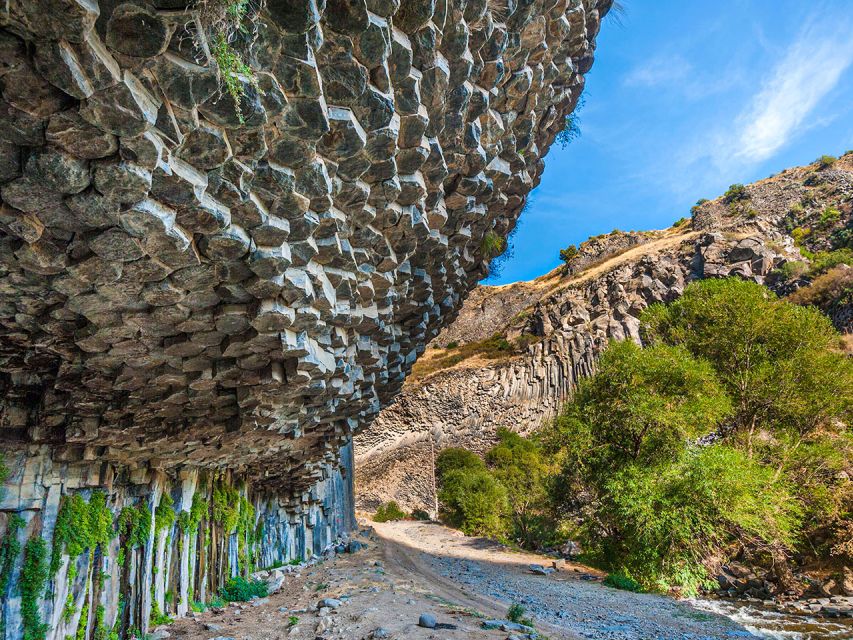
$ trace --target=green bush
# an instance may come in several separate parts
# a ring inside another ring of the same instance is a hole
[[[773,271],[774,274],[786,281],[800,278],[807,273],[809,267],[805,261],[788,261]]]
[[[382,523],[383,522],[403,520],[407,518],[408,516],[398,505],[395,501],[390,501],[380,505],[377,509],[372,519],[376,522]]]
[[[841,248],[830,252],[817,252],[813,258],[809,270],[809,275],[813,277],[820,275],[842,264],[853,266],[853,249],[849,248]]]
[[[567,267],[579,256],[579,251],[577,247],[573,244],[565,248],[560,250],[559,254],[560,260],[564,262],[565,266]]]
[[[501,538],[506,534],[507,491],[484,467],[479,469],[463,468],[450,469],[442,474],[441,487],[438,495],[442,516],[450,525],[460,529],[467,535],[481,535]]]
[[[604,536],[598,549],[606,565],[631,575],[645,588],[664,590],[675,584],[691,595],[709,579],[702,561],[707,557],[721,553],[730,539],[757,540],[765,544],[791,545],[799,522],[799,510],[784,485],[774,481],[774,470],[763,466],[735,448],[717,445],[695,450],[686,449],[676,459],[652,466],[632,465],[613,475],[606,483],[600,520],[609,528],[618,527],[619,536]]]
[[[430,516],[428,512],[424,510],[420,509],[415,509],[411,515],[413,519],[420,521],[425,521],[430,520]]]
[[[836,164],[837,160],[836,156],[826,155],[822,155],[816,162],[819,169],[825,169],[830,168]]]
[[[449,447],[441,451],[436,457],[436,476],[440,484],[448,472],[454,470],[478,470],[485,469],[485,465],[482,459],[478,455],[471,451],[463,448]]]
[[[526,609],[521,603],[514,603],[507,609],[507,619],[512,622],[530,627],[535,627],[534,622],[529,618],[525,617]]]
[[[616,589],[634,592],[640,592],[643,590],[641,585],[630,577],[617,573],[610,573],[604,578],[603,583],[605,585]]]
[[[507,504],[507,516],[511,528],[510,533],[513,538],[525,547],[535,548],[543,543],[543,533],[546,529],[544,519],[547,498],[546,483],[550,469],[543,456],[539,444],[504,428],[499,428],[497,432],[499,443],[486,454],[486,461],[492,475],[506,490]]]
[[[731,185],[725,193],[723,197],[724,201],[729,204],[745,200],[749,198],[746,188],[743,184],[736,183]]]
[[[840,210],[832,206],[827,206],[821,213],[818,224],[819,228],[825,229],[832,226],[840,220],[841,216]]]
[[[269,593],[265,582],[258,580],[247,580],[240,576],[236,576],[229,579],[220,591],[219,595],[226,601],[231,602],[238,602],[247,601],[254,597],[266,597]]]

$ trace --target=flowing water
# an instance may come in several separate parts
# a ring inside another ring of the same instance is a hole
[[[698,609],[726,616],[741,625],[757,637],[784,640],[830,640],[853,639],[853,618],[837,618],[833,619],[783,613],[757,604],[720,600],[694,600],[690,603]]]

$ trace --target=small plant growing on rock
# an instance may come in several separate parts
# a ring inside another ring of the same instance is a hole
[[[288,616],[288,627],[293,627],[297,625],[299,620],[298,616],[293,615]]]
[[[256,25],[257,17],[264,4],[264,0],[198,0],[194,7],[209,43],[210,54],[217,67],[222,88],[233,100],[238,121],[243,125],[244,119],[241,103],[246,91],[246,83],[257,87],[257,80],[254,72],[234,45],[238,38],[245,38],[251,44],[256,36]]]
[[[560,259],[564,264],[564,272],[567,272],[572,262],[578,257],[579,253],[579,249],[573,244],[567,247],[567,248],[560,250],[559,255]]]
[[[486,260],[490,260],[498,256],[506,250],[507,244],[506,239],[501,236],[491,229],[485,235],[481,244],[481,252]]]
[[[745,200],[749,198],[746,188],[743,184],[736,183],[731,185],[724,195],[724,201],[728,204]]]
[[[534,622],[529,618],[525,617],[526,609],[521,603],[513,603],[509,608],[507,612],[507,619],[517,624],[521,624],[530,627],[534,627]]]
[[[832,167],[837,161],[837,157],[830,155],[823,155],[816,161],[819,170],[827,169]]]

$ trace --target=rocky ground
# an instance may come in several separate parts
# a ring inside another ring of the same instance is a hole
[[[560,563],[557,570],[546,575],[532,574],[529,564],[551,567],[551,558],[513,552],[479,538],[468,538],[443,526],[419,522],[377,523],[373,532],[356,538],[367,543],[367,548],[354,554],[342,554],[288,574],[279,593],[248,603],[233,604],[180,620],[157,633],[188,640],[287,640],[397,638],[433,640],[524,638],[526,632],[488,624],[491,619],[504,618],[509,605],[517,601],[525,606],[539,633],[550,638],[614,640],[689,640],[752,637],[746,629],[728,619],[664,597],[613,590],[601,584],[601,574],[581,565]],[[418,626],[422,616],[437,622],[437,629]]]

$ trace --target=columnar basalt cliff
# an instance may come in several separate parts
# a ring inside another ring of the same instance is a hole
[[[677,298],[689,282],[698,278],[736,276],[766,284],[783,295],[807,283],[790,267],[807,266],[809,253],[849,244],[853,233],[853,154],[847,154],[833,168],[797,168],[747,187],[742,199],[722,198],[694,207],[693,219],[667,230],[641,234],[617,232],[593,239],[579,254],[580,265],[570,264],[533,281],[498,287],[479,286],[465,302],[456,320],[434,340],[419,364],[427,373],[408,380],[403,392],[356,441],[356,484],[359,508],[370,509],[391,499],[407,510],[435,508],[434,455],[444,447],[456,446],[483,453],[494,445],[498,427],[528,434],[557,412],[579,379],[595,371],[597,356],[610,340],[641,340],[639,316],[648,305]],[[459,351],[447,345],[475,343],[495,334],[505,337],[507,350],[491,360],[473,355],[438,371],[428,365]],[[853,334],[853,276],[846,270],[839,300],[827,300],[826,310],[840,331]]]
[[[594,39],[612,0],[354,0],[245,2],[10,0],[0,12],[0,439],[8,479],[0,507],[3,637],[101,638],[145,633],[152,611],[180,616],[236,574],[320,553],[352,526],[352,439],[399,390],[411,366],[485,273],[492,257],[486,236],[507,236],[544,167],[542,158],[575,106],[593,60]],[[217,33],[216,9],[248,27]],[[69,535],[69,518],[95,523]],[[48,570],[40,541],[52,551]]]

